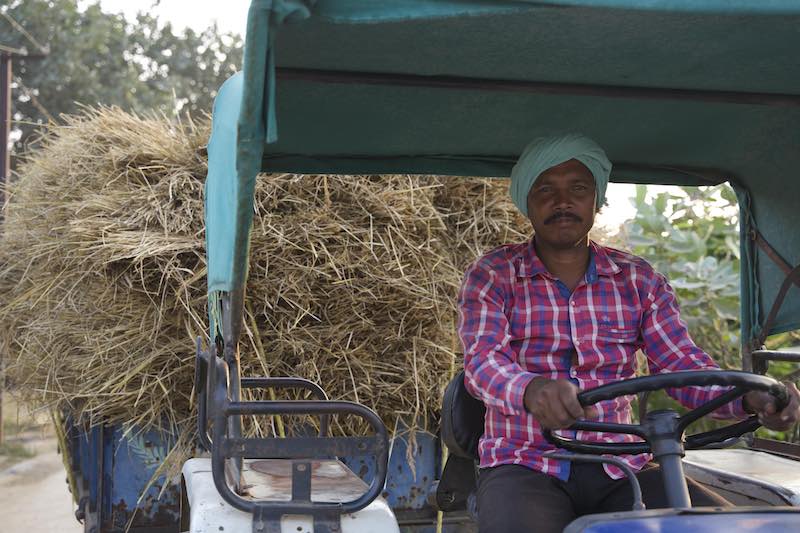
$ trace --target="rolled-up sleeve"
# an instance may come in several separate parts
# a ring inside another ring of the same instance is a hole
[[[506,291],[495,269],[480,259],[468,269],[459,294],[458,305],[458,332],[464,352],[465,370],[465,384],[470,394],[507,416],[518,416],[525,412],[524,393],[527,386],[538,374],[525,371],[516,361],[516,356],[510,346],[511,338],[509,324],[504,309]]]

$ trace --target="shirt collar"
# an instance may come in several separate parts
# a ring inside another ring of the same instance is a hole
[[[590,241],[590,246],[593,252],[593,256],[596,266],[597,274],[603,276],[612,276],[620,272],[621,268],[612,260],[607,251],[607,248],[598,244],[593,241]]]
[[[598,276],[612,276],[622,270],[608,255],[604,246],[599,245],[593,241],[590,241],[590,262],[587,271],[587,282],[590,283],[594,282]],[[544,264],[538,256],[535,249],[533,237],[527,243],[519,257],[516,263],[516,269],[518,277],[534,277],[538,275],[542,275],[552,278],[552,274],[548,271]]]

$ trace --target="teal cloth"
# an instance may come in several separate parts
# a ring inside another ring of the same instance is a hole
[[[512,170],[509,191],[512,199],[517,208],[527,217],[527,199],[529,191],[542,172],[552,167],[573,159],[580,161],[589,169],[595,179],[597,196],[596,203],[598,208],[605,204],[605,196],[612,165],[602,148],[590,138],[579,134],[569,134],[555,137],[538,138],[529,143]]]
[[[750,218],[742,212],[742,267],[743,295],[743,339],[750,339],[783,282],[784,272],[753,249],[748,231],[756,227],[789,264],[800,263],[800,233],[784,230],[800,223],[800,212],[790,200],[800,194],[800,181],[792,179],[800,165],[800,117],[796,73],[800,3],[796,0],[392,0],[253,0],[249,18],[243,72],[225,86],[215,104],[206,193],[208,278],[210,296],[243,290],[246,280],[255,177],[259,171],[311,173],[411,173],[471,176],[507,176],[528,140],[566,127],[588,134],[613,155],[615,181],[709,186],[731,179],[740,195],[750,194]],[[788,294],[771,333],[800,328],[800,298]],[[537,84],[544,82],[576,84],[562,94],[545,86],[529,91],[505,83],[510,80]],[[366,81],[324,82],[327,71],[366,74]],[[636,93],[650,88],[693,90],[698,98],[680,92]],[[748,92],[757,94],[750,104],[730,96]],[[418,76],[407,86],[397,75]],[[240,306],[232,302],[232,316],[241,314]],[[298,69],[308,78],[287,76]],[[483,89],[481,79],[498,86]],[[602,42],[602,57],[592,52]]]

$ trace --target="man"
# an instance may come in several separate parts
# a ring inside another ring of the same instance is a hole
[[[587,236],[603,203],[612,165],[601,148],[585,136],[570,135],[536,140],[527,147],[512,171],[510,191],[514,203],[533,225],[534,236],[529,242],[502,246],[479,258],[467,271],[459,299],[459,331],[465,354],[465,383],[471,394],[483,401],[487,409],[485,431],[479,445],[481,471],[477,498],[480,533],[560,531],[576,517],[586,513],[628,510],[632,504],[631,491],[620,470],[613,466],[560,461],[542,456],[555,448],[542,437],[542,428],[564,429],[580,418],[621,423],[630,423],[630,398],[620,398],[584,408],[577,401],[577,392],[635,376],[637,349],[646,352],[650,373],[718,368],[712,359],[693,343],[679,315],[675,294],[666,279],[641,258],[591,242]],[[794,385],[789,385],[791,403],[777,414],[773,399],[765,393],[751,393],[717,411],[714,416],[740,418],[757,411],[765,427],[787,429],[800,417],[800,394]],[[647,508],[667,507],[659,471],[646,455],[622,457],[638,474]],[[669,392],[687,407],[698,407],[726,390],[716,387],[691,387]],[[723,498],[690,481],[690,495],[695,506],[729,504]],[[630,436],[581,432],[577,437],[584,440],[634,440]]]

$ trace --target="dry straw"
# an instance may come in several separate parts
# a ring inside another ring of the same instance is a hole
[[[18,179],[11,184],[0,257],[0,338],[11,382],[28,401],[62,409],[90,425],[104,421],[137,426],[157,424],[179,428],[180,440],[167,466],[176,467],[192,450],[195,405],[192,399],[194,338],[207,335],[203,206],[203,183],[207,168],[204,151],[209,125],[137,117],[112,108],[89,109],[51,130],[21,168]],[[332,398],[359,401],[378,411],[388,428],[409,427],[435,431],[442,387],[451,372],[456,298],[463,270],[479,253],[498,244],[525,239],[527,228],[507,198],[504,181],[426,176],[308,176],[283,174],[260,177],[257,187],[246,320],[241,352],[244,375],[299,375],[319,382]],[[272,425],[249,425],[250,431],[270,435]]]

